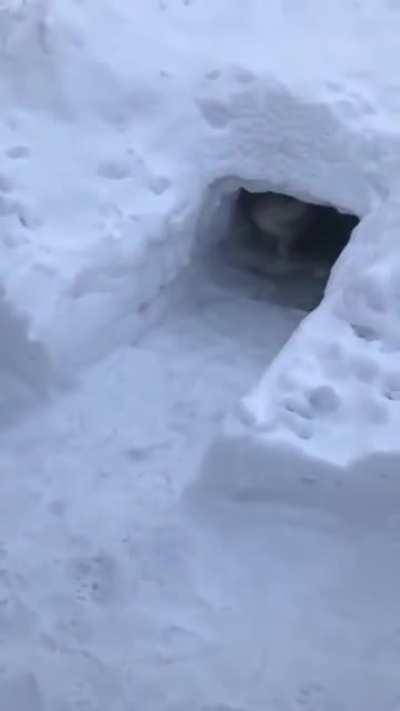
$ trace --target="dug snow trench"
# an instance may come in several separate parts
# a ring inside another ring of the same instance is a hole
[[[122,349],[85,373],[80,385],[15,429],[3,433],[0,444],[0,557],[0,697],[3,711],[223,711],[304,710],[395,711],[400,705],[400,599],[396,567],[400,544],[397,527],[383,531],[357,527],[326,514],[267,504],[202,503],[189,495],[179,496],[192,478],[220,420],[265,368],[305,314],[298,304],[280,306],[274,280],[260,279],[218,262],[216,256],[185,271],[173,291],[170,310],[161,324],[133,347]]]

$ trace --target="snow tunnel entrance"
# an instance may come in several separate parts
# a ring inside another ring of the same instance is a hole
[[[224,263],[237,272],[251,274],[261,291],[267,287],[268,300],[283,305],[308,311],[316,307],[322,299],[331,268],[348,242],[352,232],[360,220],[356,215],[343,212],[334,207],[305,201],[281,192],[267,190],[256,192],[242,187],[229,193],[223,185],[217,191],[212,210],[208,214],[207,233],[211,241],[214,265]]]

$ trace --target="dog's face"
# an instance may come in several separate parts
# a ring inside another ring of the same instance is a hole
[[[289,196],[272,193],[250,195],[248,200],[249,214],[251,220],[263,233],[272,235],[279,239],[281,235],[286,237],[291,232],[295,238],[303,228],[303,225],[308,218],[310,211],[310,207],[298,200]]]

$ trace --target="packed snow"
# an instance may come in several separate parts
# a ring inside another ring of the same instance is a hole
[[[134,3],[111,0],[0,0],[0,509],[0,711],[396,711],[400,710],[399,447],[400,409],[399,332],[400,133],[398,59],[400,8],[391,0],[348,0],[322,7],[319,1],[148,0]],[[339,211],[358,223],[334,266],[325,246],[318,256],[250,248],[251,227],[240,207],[241,191],[274,194]]]

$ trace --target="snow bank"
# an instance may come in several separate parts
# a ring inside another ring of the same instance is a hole
[[[365,216],[334,268],[322,304],[305,319],[260,381],[231,415],[205,458],[198,490],[228,495],[236,499],[279,499],[332,509],[369,519],[397,512],[399,493],[399,463],[398,434],[400,426],[400,374],[399,367],[400,327],[396,304],[399,298],[400,268],[397,238],[400,228],[400,204],[398,194],[395,190],[388,199]]]
[[[400,205],[398,196],[394,195],[364,219],[333,271],[323,303],[302,324],[289,341],[271,368],[226,424],[225,432],[209,452],[204,466],[206,486],[220,487],[218,480],[222,478],[224,488],[234,496],[294,496],[299,500],[351,509],[356,499],[360,510],[381,512],[397,508],[399,495],[398,472],[399,468],[398,435],[400,424],[400,374],[399,367],[400,327],[396,304],[399,297],[400,269],[397,237],[400,227]]]
[[[283,449],[341,467],[369,452],[396,450],[398,377],[395,363],[397,343],[397,182],[399,160],[397,48],[400,14],[392,2],[345,3],[322,11],[317,0],[304,1],[298,9],[283,0],[266,4],[253,0],[243,8],[225,0],[219,3],[163,0],[120,7],[110,0],[91,0],[75,4],[62,0],[47,5],[31,1],[8,15],[1,56],[0,94],[3,110],[0,137],[3,152],[0,165],[1,283],[9,307],[26,318],[25,332],[58,367],[72,367],[96,359],[133,338],[158,317],[168,298],[164,290],[189,260],[195,245],[227,227],[233,196],[239,186],[276,190],[307,200],[333,205],[364,218],[335,269],[322,305],[306,321],[240,409],[235,427],[246,442],[265,449],[265,468],[274,438],[284,443]],[[229,431],[225,451],[237,456]]]

